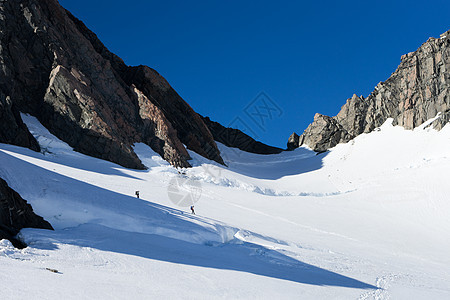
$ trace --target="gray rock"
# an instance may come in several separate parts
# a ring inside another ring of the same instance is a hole
[[[287,150],[291,151],[299,147],[299,142],[300,138],[295,132],[293,133],[292,133],[288,140],[287,145]]]
[[[442,113],[441,113],[439,118],[432,122],[431,126],[433,126],[433,128],[437,130],[441,130],[450,120],[450,111],[446,111]]]
[[[135,86],[150,99],[155,106],[159,108],[176,131],[178,141],[174,141],[173,144],[185,144],[187,148],[205,157],[220,163],[224,163],[213,137],[206,125],[199,116],[176,92],[163,77],[154,70],[145,66],[129,67],[123,77],[128,84]],[[181,155],[187,155],[187,151],[184,151]]]
[[[347,130],[350,135],[355,136],[364,131],[367,124],[364,116],[367,114],[368,104],[362,97],[358,97],[357,95],[353,95],[352,98],[349,98],[344,106],[342,106],[341,110],[335,118],[335,119],[343,128]]]
[[[369,132],[380,126],[389,118],[394,118],[393,124],[402,126],[407,129],[412,129],[441,113],[440,117],[433,124],[434,128],[439,130],[449,121],[450,101],[450,31],[443,33],[439,39],[431,38],[416,51],[403,55],[399,67],[386,81],[378,84],[373,92],[365,99],[355,95],[347,101],[337,116],[331,118],[319,115],[315,117],[314,121],[305,131],[300,138],[299,145],[305,144],[317,151],[324,151],[340,143],[344,143],[360,134]]]
[[[323,152],[332,147],[340,142],[346,142],[352,139],[354,137],[348,133],[336,119],[320,114],[316,114],[313,123],[309,125],[302,135],[300,136],[299,141],[300,146],[304,144],[309,146],[313,150],[317,152]]]

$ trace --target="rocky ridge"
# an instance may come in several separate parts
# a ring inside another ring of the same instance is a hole
[[[112,161],[126,167],[143,169],[144,167],[134,152],[132,145],[139,142],[146,143],[175,167],[189,167],[189,156],[185,146],[209,159],[223,163],[220,153],[208,128],[194,111],[173,89],[165,79],[154,70],[146,66],[130,67],[105,47],[93,32],[66,10],[55,0],[5,0],[0,3],[0,88],[1,111],[8,111],[9,119],[15,121],[17,134],[0,137],[5,142],[19,144],[38,151],[37,144],[22,125],[18,111],[29,113],[37,118],[49,131],[81,153]]]
[[[229,147],[237,148],[243,151],[259,154],[276,154],[281,153],[283,149],[266,145],[262,143],[255,140],[243,132],[237,129],[226,127],[217,122],[213,121],[208,117],[201,117],[203,121],[207,126],[212,134],[215,140]]]
[[[440,113],[439,117],[431,125],[439,131],[450,119],[450,31],[446,31],[440,38],[430,38],[417,51],[406,54],[401,57],[401,62],[396,71],[385,81],[378,84],[373,92],[366,98],[355,95],[348,99],[336,116],[332,117],[316,114],[313,121],[297,140],[292,135],[288,142],[288,148],[293,149],[300,146],[305,145],[318,152],[326,151],[339,143],[345,143],[363,133],[367,133],[382,125],[389,118],[393,118],[393,125],[399,125],[407,129],[413,129],[428,120],[435,117]]]
[[[96,35],[55,0],[2,0],[0,6],[0,142],[29,148],[35,151],[40,151],[39,145],[21,119],[20,112],[28,113],[34,116],[53,134],[81,153],[114,162],[126,167],[140,169],[145,168],[133,150],[133,144],[141,142],[147,144],[175,167],[190,167],[187,148],[221,164],[224,163],[210,130],[199,115],[183,100],[163,77],[154,70],[145,66],[130,67],[103,45]],[[8,186],[5,180],[0,179],[0,239],[7,238],[17,247],[26,246],[14,237],[23,227],[53,229],[49,223],[34,213],[30,205]]]

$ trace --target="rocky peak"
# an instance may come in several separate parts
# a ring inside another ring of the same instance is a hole
[[[118,57],[109,51],[94,34],[79,20],[59,5],[56,0],[5,0],[0,3],[0,99],[0,112],[5,115],[1,125],[6,128],[0,132],[0,141],[22,145],[38,150],[37,145],[20,119],[19,111],[33,114],[51,132],[79,152],[111,161],[127,167],[142,169],[144,167],[134,152],[132,146],[136,142],[146,143],[174,166],[189,167],[189,156],[184,146],[210,159],[224,163],[211,133],[202,120],[186,102],[177,94],[166,80],[154,70],[145,66],[129,67]]]
[[[323,151],[341,143],[347,142],[360,134],[369,132],[380,126],[389,118],[394,118],[393,124],[402,126],[407,129],[412,129],[441,113],[439,117],[433,124],[435,129],[440,129],[449,121],[450,109],[450,78],[449,74],[450,66],[450,31],[446,31],[439,39],[431,38],[416,51],[401,56],[401,62],[396,71],[384,82],[380,82],[366,99],[354,95],[343,105],[340,112],[334,117],[328,117],[320,115],[316,115],[313,122],[308,127],[301,136],[298,144],[294,146],[306,145],[317,151]]]

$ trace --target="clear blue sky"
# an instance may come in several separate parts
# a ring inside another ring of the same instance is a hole
[[[200,114],[208,116],[224,125],[243,123],[252,130],[247,132],[268,144],[285,147],[287,139],[294,130],[300,135],[311,121],[316,112],[333,116],[353,93],[368,96],[378,82],[386,80],[399,64],[401,55],[415,50],[431,36],[436,37],[450,28],[450,1],[313,1],[170,1],[60,0],[61,4],[93,30],[110,50],[123,58],[128,65],[148,65],[162,74],[182,97]],[[277,112],[265,120],[263,126],[244,112],[245,108],[261,91],[265,92],[282,111],[281,115]]]

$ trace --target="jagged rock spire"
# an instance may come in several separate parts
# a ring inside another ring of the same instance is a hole
[[[347,142],[360,134],[369,132],[380,126],[389,118],[394,118],[393,124],[402,126],[408,129],[412,129],[441,113],[439,118],[433,124],[434,128],[439,130],[450,120],[450,31],[446,31],[439,39],[431,38],[416,51],[403,55],[399,67],[385,82],[380,82],[372,93],[366,99],[354,95],[349,98],[336,117],[329,117],[318,114],[299,139],[299,143],[290,147],[298,146],[305,144],[317,151],[324,151],[340,143]]]

